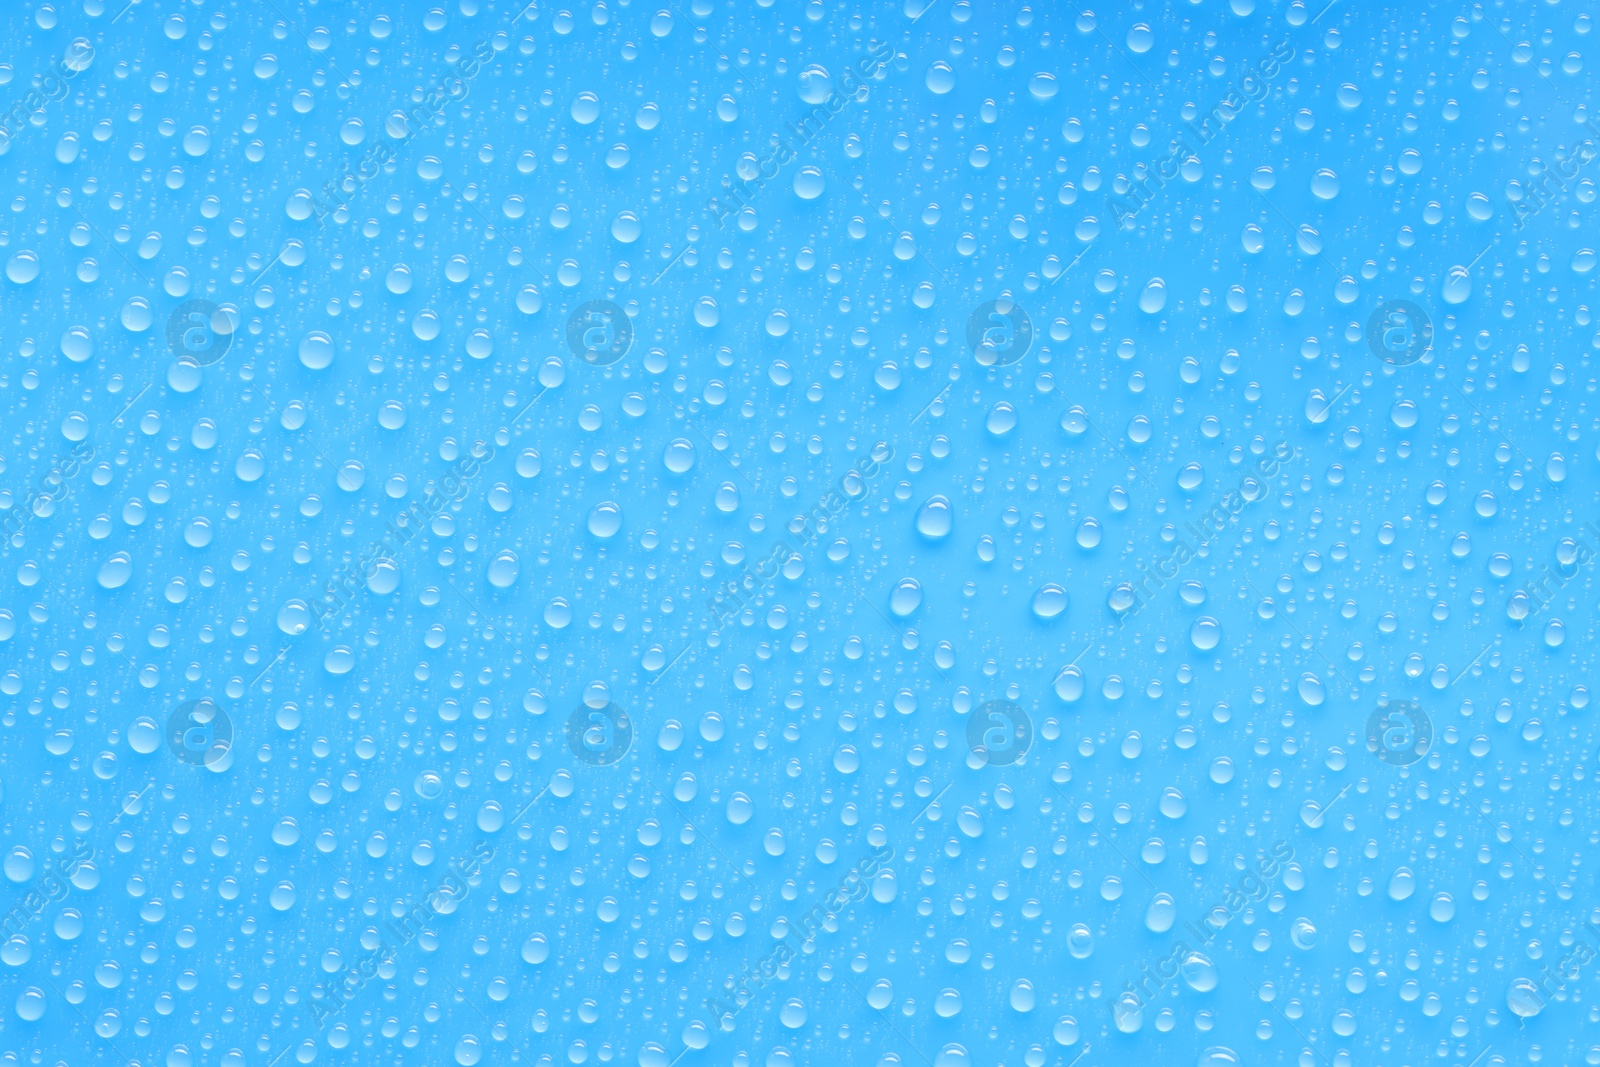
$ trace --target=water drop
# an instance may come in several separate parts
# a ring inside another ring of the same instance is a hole
[[[1539,1014],[1545,1006],[1545,999],[1538,987],[1531,979],[1520,977],[1512,981],[1508,988],[1506,999],[1508,1009],[1519,1018],[1530,1018]]]
[[[580,124],[585,125],[593,124],[598,118],[600,113],[600,102],[598,97],[595,93],[588,91],[579,93],[572,103],[570,109],[571,117]]]
[[[613,537],[620,529],[622,522],[622,510],[616,502],[606,501],[594,506],[589,513],[587,520],[587,527],[590,533],[599,538],[606,539]]]
[[[798,77],[799,95],[805,103],[813,105],[821,104],[828,100],[833,94],[831,75],[825,67],[813,64],[802,69]]]
[[[897,616],[904,617],[909,616],[920,607],[923,597],[921,585],[916,579],[908,577],[898,581],[891,592],[889,604],[891,612]]]
[[[1187,812],[1188,808],[1187,801],[1180,790],[1175,787],[1169,786],[1164,788],[1158,804],[1158,808],[1163,816],[1175,820],[1183,817]]]
[[[1114,1023],[1120,1032],[1131,1034],[1140,1031],[1143,1021],[1142,1002],[1138,995],[1130,990],[1117,995],[1112,1006]]]
[[[1080,700],[1086,688],[1081,670],[1075,665],[1068,665],[1059,672],[1053,684],[1053,688],[1057,696],[1065,702],[1072,703]]]
[[[999,401],[991,408],[986,418],[985,427],[992,436],[1000,437],[1008,433],[1017,425],[1017,414],[1013,405],[1006,401]]]
[[[1163,892],[1156,895],[1147,907],[1145,922],[1147,929],[1154,933],[1161,934],[1171,929],[1177,918],[1177,907],[1172,896]]]
[[[117,589],[126,584],[132,576],[132,564],[130,555],[126,552],[117,552],[101,566],[97,578],[98,584],[105,589]]]
[[[283,604],[277,615],[277,625],[281,632],[289,636],[297,636],[306,632],[311,626],[312,616],[309,606],[306,601],[299,599],[290,599]]]
[[[331,364],[334,354],[334,347],[332,339],[325,331],[310,331],[299,341],[298,354],[300,362],[309,369],[318,370],[324,369]]]
[[[1185,983],[1196,992],[1208,992],[1215,988],[1218,983],[1219,974],[1216,966],[1210,958],[1199,952],[1190,952],[1183,959],[1180,965],[1180,973]]]
[[[798,1029],[804,1025],[808,1017],[808,1013],[803,1002],[796,998],[791,998],[784,1003],[779,1012],[779,1019],[783,1026],[790,1029]]]
[[[948,498],[942,495],[933,495],[918,510],[915,522],[917,531],[923,536],[932,540],[942,540],[950,534],[953,524],[953,508]]]
[[[821,196],[825,189],[825,181],[822,170],[816,166],[808,165],[799,169],[794,176],[792,184],[795,193],[801,200],[814,200]]]
[[[42,1018],[45,1013],[46,1005],[46,999],[42,990],[37,987],[26,987],[18,996],[15,1005],[17,1016],[25,1022],[35,1022]]]
[[[17,284],[26,284],[35,280],[40,272],[40,260],[36,252],[28,249],[13,254],[7,261],[5,272],[8,279]]]
[[[1310,707],[1317,707],[1322,705],[1326,698],[1326,690],[1323,682],[1317,675],[1311,672],[1305,672],[1300,677],[1297,688],[1298,694],[1304,703]]]
[[[664,463],[667,469],[676,475],[686,473],[694,467],[696,460],[696,449],[692,442],[685,438],[676,438],[667,445],[664,456]]]
[[[1162,311],[1165,307],[1167,299],[1167,290],[1164,280],[1158,276],[1149,280],[1142,291],[1139,298],[1139,308],[1143,313],[1153,315]]]
[[[519,562],[516,553],[509,549],[504,549],[497,553],[489,565],[487,572],[487,578],[491,585],[497,588],[508,588],[516,582],[519,571]]]
[[[1036,617],[1042,619],[1052,619],[1066,611],[1069,605],[1069,595],[1063,587],[1053,582],[1042,586],[1035,592],[1030,609]]]

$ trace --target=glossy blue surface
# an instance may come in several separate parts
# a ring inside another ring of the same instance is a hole
[[[0,1063],[266,1067],[289,1063],[982,1066],[1600,1064],[1594,669],[1600,420],[1594,409],[1597,118],[1589,10],[1580,4],[1133,3],[1091,12],[1068,3],[586,2],[26,1],[0,12],[0,261],[0,869]]]

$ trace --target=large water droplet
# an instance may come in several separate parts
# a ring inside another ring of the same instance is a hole
[[[1127,991],[1118,995],[1112,1005],[1114,1023],[1119,1031],[1125,1033],[1136,1033],[1141,1029],[1143,1020],[1142,1003],[1137,994],[1131,991]]]
[[[1054,583],[1048,583],[1038,589],[1034,595],[1031,606],[1033,614],[1040,619],[1051,619],[1063,613],[1069,605],[1069,595],[1063,587]]]
[[[1191,952],[1184,957],[1180,966],[1180,973],[1185,983],[1192,989],[1198,992],[1208,992],[1215,988],[1218,982],[1218,969],[1210,958],[1199,952]]]
[[[1142,312],[1153,315],[1158,313],[1164,309],[1167,299],[1167,290],[1164,280],[1159,277],[1154,277],[1146,284],[1139,298],[1139,307]]]
[[[1545,999],[1535,982],[1525,977],[1519,977],[1512,982],[1508,988],[1506,999],[1508,1009],[1519,1018],[1530,1018],[1540,1013],[1546,1004]]]
[[[1158,893],[1152,900],[1147,908],[1145,923],[1148,930],[1158,934],[1167,932],[1174,925],[1177,915],[1177,909],[1173,897],[1166,893]]]
[[[787,1029],[798,1029],[804,1025],[809,1015],[803,1002],[796,998],[792,998],[784,1003],[779,1013],[779,1020]]]
[[[290,599],[283,604],[277,616],[277,624],[280,631],[289,636],[297,636],[307,631],[311,625],[312,615],[308,605],[304,600]]]
[[[574,99],[570,108],[571,117],[580,124],[587,125],[594,123],[600,115],[600,102],[598,97],[595,93],[588,91],[582,91]]]
[[[792,184],[795,193],[801,200],[814,200],[821,196],[826,186],[824,175],[820,168],[808,165],[801,168],[795,173]]]
[[[498,588],[508,588],[516,582],[519,571],[519,562],[516,553],[509,549],[505,549],[496,554],[488,567],[487,576],[490,584]]]
[[[916,528],[923,536],[933,540],[941,540],[950,534],[953,524],[953,511],[950,500],[942,495],[933,495],[921,506],[916,517]]]
[[[897,582],[890,594],[890,610],[896,615],[902,617],[909,616],[920,607],[923,597],[921,585],[915,578],[906,577]]]
[[[991,408],[986,418],[985,426],[989,433],[997,437],[1002,436],[1010,432],[1017,425],[1017,414],[1013,405],[1006,401],[999,401]]]
[[[1059,672],[1054,682],[1053,687],[1058,697],[1064,701],[1070,703],[1078,701],[1083,695],[1085,688],[1084,678],[1080,669],[1075,665],[1068,665]]]
[[[1020,1013],[1031,1012],[1036,1005],[1036,992],[1032,983],[1026,979],[1019,979],[1013,984],[1010,995],[1010,1004],[1012,1009]]]
[[[101,566],[97,578],[98,584],[104,589],[117,589],[126,584],[132,575],[131,556],[126,552],[118,552],[111,557]]]
[[[309,369],[319,370],[324,369],[331,364],[334,354],[334,346],[331,337],[323,331],[310,331],[299,341],[298,354],[300,362]]]
[[[664,456],[664,463],[668,470],[676,474],[684,474],[694,467],[696,460],[696,450],[692,442],[684,438],[676,438],[667,445]]]
[[[1218,620],[1209,616],[1202,616],[1194,622],[1191,628],[1190,636],[1191,642],[1196,649],[1202,651],[1209,651],[1215,649],[1221,640],[1222,629]]]
[[[805,67],[798,76],[800,98],[806,103],[813,105],[824,103],[834,93],[830,72],[823,66],[813,64]]]
[[[604,501],[594,506],[589,513],[587,520],[587,527],[590,533],[599,538],[606,539],[613,537],[620,529],[622,522],[622,510],[616,502]]]
[[[1170,819],[1177,819],[1183,817],[1187,811],[1187,802],[1181,791],[1175,787],[1169,786],[1164,788],[1158,806],[1162,815]]]
[[[38,254],[31,250],[24,250],[13,254],[8,260],[5,269],[6,277],[11,281],[18,284],[26,284],[35,280],[40,272],[40,260]]]

